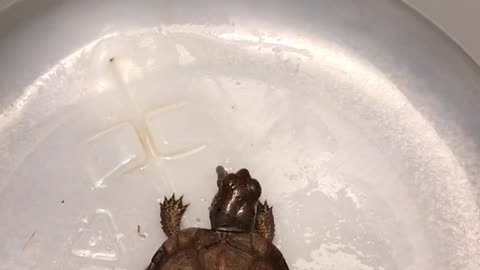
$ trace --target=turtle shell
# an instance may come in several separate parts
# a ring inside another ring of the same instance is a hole
[[[281,253],[270,241],[255,233],[242,233],[215,231],[206,229],[194,228],[190,228],[181,231],[165,241],[152,260],[149,270],[198,270],[196,269],[208,270],[288,270],[288,267]]]

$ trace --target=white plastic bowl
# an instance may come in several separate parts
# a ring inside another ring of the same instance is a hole
[[[0,269],[143,269],[165,238],[159,226],[158,200],[175,192],[191,204],[182,225],[209,227],[208,207],[216,188],[215,166],[221,164],[234,171],[245,166],[262,183],[263,195],[274,206],[277,228],[275,243],[281,249],[292,269],[353,270],[433,269],[480,270],[480,226],[478,202],[480,131],[480,68],[449,39],[406,5],[392,1],[203,1],[164,1],[125,2],[121,1],[20,1],[0,14]]]

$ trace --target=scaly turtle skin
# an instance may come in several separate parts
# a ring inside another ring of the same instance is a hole
[[[218,178],[217,182],[218,190],[211,204],[210,213],[211,229],[193,228],[180,230],[181,219],[188,205],[183,205],[182,196],[177,200],[174,195],[169,199],[165,198],[161,206],[161,222],[164,233],[169,237],[154,255],[146,270],[289,270],[288,266],[281,253],[272,243],[275,229],[272,208],[268,206],[267,201],[263,204],[257,201],[261,194],[261,187],[258,181],[252,178],[247,169],[242,169],[233,175],[228,173],[220,165],[217,169]]]

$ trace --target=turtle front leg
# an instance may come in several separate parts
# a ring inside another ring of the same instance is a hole
[[[269,207],[269,206],[266,200],[265,203],[258,202],[257,207],[257,211],[255,225],[255,232],[258,234],[271,241],[273,240],[275,232],[275,228],[273,212],[273,207]]]
[[[189,204],[183,205],[182,199],[184,199],[182,195],[177,201],[175,198],[175,193],[170,199],[165,198],[163,203],[160,203],[160,213],[162,229],[167,236],[169,238],[180,231],[180,225],[182,217],[186,210]]]

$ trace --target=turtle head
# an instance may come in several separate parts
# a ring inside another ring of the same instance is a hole
[[[243,168],[236,173],[227,173],[223,167],[220,166],[216,168],[218,177],[217,184],[218,190],[213,199],[210,209],[210,216],[211,226],[213,230],[217,230],[239,232],[251,232],[255,221],[257,203],[261,193],[261,187],[259,183],[256,179],[251,178],[249,171]]]

